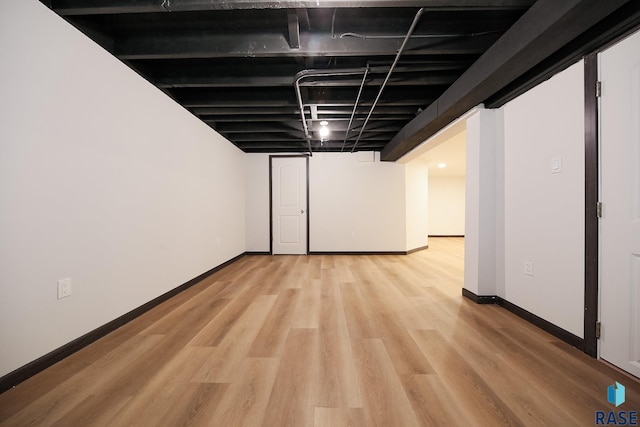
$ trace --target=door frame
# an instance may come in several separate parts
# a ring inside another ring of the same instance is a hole
[[[584,120],[585,132],[585,238],[584,247],[585,252],[584,273],[585,284],[584,295],[584,330],[583,351],[596,359],[598,350],[597,335],[596,331],[598,319],[599,295],[599,222],[597,206],[599,199],[599,131],[598,122],[599,118],[598,97],[596,91],[596,87],[598,80],[598,52],[594,52],[584,57],[584,76],[585,116]]]
[[[306,254],[309,255],[310,241],[309,243],[310,233],[310,223],[309,219],[310,215],[309,208],[309,201],[310,197],[309,190],[309,154],[302,154],[300,155],[270,155],[269,158],[269,253],[273,255],[273,193],[273,158],[306,158],[305,166],[306,170],[306,191],[307,195],[306,200]]]

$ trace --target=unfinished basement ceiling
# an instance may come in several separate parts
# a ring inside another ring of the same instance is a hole
[[[496,107],[590,50],[638,24],[638,2],[619,0],[598,1],[514,0],[360,0],[266,1],[252,0],[40,0],[245,152],[382,151],[383,161],[398,159],[465,111],[483,102]],[[319,132],[324,121],[330,133],[323,139]]]

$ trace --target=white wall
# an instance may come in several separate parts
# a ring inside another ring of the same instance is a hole
[[[309,190],[310,250],[314,252],[391,251],[406,251],[405,164],[379,162],[379,153],[369,153],[314,153],[309,162]],[[269,251],[269,235],[268,154],[248,154],[246,174],[247,186],[247,222],[248,226],[247,241],[247,251]]]
[[[310,161],[310,250],[319,252],[328,251],[406,251],[405,180],[405,168],[403,164],[379,162],[379,153],[375,153],[375,161],[360,161],[367,158],[367,153],[315,153]]]
[[[244,154],[64,21],[36,0],[0,1],[0,50],[3,56],[0,72],[0,287],[0,377],[135,308],[245,251],[245,187]],[[57,279],[72,277],[72,297],[57,301]]]
[[[465,176],[435,176],[430,176],[428,188],[429,195],[428,210],[428,233],[432,236],[464,236],[465,228]]]
[[[479,295],[496,295],[578,336],[583,338],[584,274],[584,124],[583,63],[580,62],[527,92],[498,110],[480,110],[467,120],[467,178],[465,256],[465,288]],[[562,159],[562,173],[552,173],[552,159]],[[533,261],[533,276],[524,274],[524,261]]]
[[[505,174],[504,178],[505,216],[505,299],[579,336],[583,337],[584,273],[584,126],[583,62],[579,62],[504,106],[504,144]],[[562,158],[562,172],[553,174],[551,168],[553,158]],[[524,260],[534,261],[534,276],[524,275]]]
[[[429,204],[430,200],[429,187],[430,185],[428,164],[421,160],[415,160],[405,165],[406,187],[406,248],[408,251],[428,246],[429,222]]]
[[[270,226],[269,221],[269,154],[257,154],[251,153],[245,154],[246,170],[246,249],[249,252],[270,252],[269,235]]]

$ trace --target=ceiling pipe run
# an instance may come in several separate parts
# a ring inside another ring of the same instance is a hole
[[[308,145],[309,154],[312,155],[311,140],[311,136],[306,121],[306,117],[304,111],[304,107],[300,87],[300,82],[306,78],[315,77],[330,77],[346,75],[358,75],[367,72],[368,66],[365,68],[354,68],[330,71],[324,70],[303,70],[296,74],[294,84],[298,106],[299,106],[304,134]]]
[[[357,109],[364,85],[365,85],[369,70],[369,64],[367,64],[363,77],[354,105],[354,107],[346,130],[345,135],[341,149],[341,152],[343,152],[347,141],[349,132],[351,128]]]
[[[369,64],[364,68],[354,68],[328,71],[326,70],[303,70],[296,74],[294,84],[297,101],[300,111],[303,129],[308,148],[309,153],[312,157],[311,136],[306,121],[300,85],[301,81],[310,77],[330,77],[346,75],[354,75],[364,73],[364,75],[354,107],[342,148],[343,150],[346,143],[348,133],[352,123],[363,87],[366,81],[366,77],[370,70]],[[371,117],[376,106],[406,46],[408,41],[411,37],[420,18],[424,11],[424,8],[420,8],[417,12],[410,27],[382,84],[379,91],[362,127],[351,151],[354,152],[366,126]]]
[[[368,63],[367,66],[362,68],[348,68],[330,71],[313,69],[303,70],[297,73],[295,77],[294,84],[297,101],[301,117],[304,134],[308,145],[309,153],[312,154],[311,143],[312,138],[308,129],[300,87],[303,80],[307,78],[316,77],[331,77],[349,75],[355,75],[364,74],[358,98],[354,107],[354,113],[359,102],[358,100],[361,94],[366,78],[369,74],[393,71],[387,66],[379,66],[371,67]],[[403,68],[403,70],[410,71],[431,71],[433,66],[426,66],[413,69]],[[353,113],[349,126],[351,126],[353,118]]]
[[[416,14],[399,50],[398,51],[385,79],[382,84],[378,93],[374,101],[357,138],[352,148],[351,152],[354,152],[360,140],[364,130],[391,76],[406,46],[408,41],[413,33],[421,16],[424,12],[424,8],[420,8]]]

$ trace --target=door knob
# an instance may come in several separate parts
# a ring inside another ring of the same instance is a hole
[[[303,214],[304,213],[304,209],[303,211],[302,209],[300,213]]]

